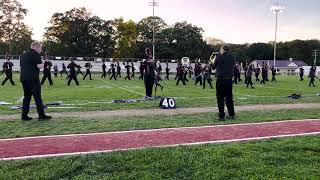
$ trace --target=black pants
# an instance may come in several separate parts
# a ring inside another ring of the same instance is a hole
[[[132,71],[132,73],[131,78],[135,78],[135,71]]]
[[[250,76],[248,76],[247,79],[247,87],[249,87],[249,84],[252,88],[253,86],[252,77]]]
[[[150,77],[144,77],[144,81],[146,93],[147,98],[148,97],[152,97],[153,86],[154,84],[154,79]]]
[[[303,74],[300,74],[300,81],[304,81],[303,76]]]
[[[6,77],[2,83],[2,86],[6,84],[5,83],[9,80],[12,85],[14,86],[15,84],[12,78],[13,74],[12,76],[12,72],[6,72]]]
[[[216,94],[219,112],[219,116],[220,118],[224,118],[225,116],[224,108],[225,100],[226,98],[226,105],[228,110],[229,116],[233,117],[234,116],[235,116],[234,108],[233,95],[232,88],[233,84],[232,79],[217,79],[216,84]]]
[[[178,76],[178,81],[177,79],[176,85],[179,85],[179,82],[182,81],[183,85],[186,85],[184,76],[182,75],[183,76]]]
[[[101,78],[106,78],[106,72],[107,71],[103,70],[103,75],[102,73]]]
[[[117,77],[121,78],[121,73],[122,72],[118,71],[115,77],[115,78],[119,78]]]
[[[260,81],[261,84],[265,84],[266,78],[263,74],[262,77],[262,81]]]
[[[240,72],[238,75],[238,82],[242,82],[241,76]]]
[[[184,81],[187,82],[188,82],[187,75],[187,73],[185,73],[183,79],[184,77]]]
[[[89,69],[87,69],[86,72],[85,76],[83,78],[84,81],[89,74],[90,81],[91,79],[92,81],[91,73]]]
[[[272,75],[272,82],[275,82],[273,81],[277,82],[276,81],[275,75]]]
[[[234,74],[233,82],[234,84],[238,84],[238,75],[236,74]]]
[[[140,71],[140,75],[139,80],[143,80],[144,79],[144,75],[143,71]]]
[[[200,86],[202,86],[202,82],[203,84],[201,75],[198,75],[196,78],[195,85],[197,85],[200,81]]]
[[[165,79],[168,80],[169,80],[169,73],[166,73],[166,75]]]
[[[126,79],[131,80],[130,75],[129,71],[128,73],[127,71],[127,77],[126,75],[125,80],[128,80]]]
[[[47,78],[48,80],[50,85],[53,85],[52,76],[51,78],[51,73],[49,72],[44,72],[44,75],[41,82],[41,85],[43,85],[46,80]]]
[[[54,77],[57,78],[58,76],[58,72],[54,72]]]
[[[211,78],[209,79],[203,79],[203,89],[205,89],[205,88],[206,80],[210,86],[211,89],[213,89],[212,83],[212,79]]]
[[[310,81],[309,86],[313,85],[313,87],[315,87],[314,80],[315,82],[315,78],[314,77],[310,77]]]
[[[77,75],[73,74],[71,74],[67,77],[69,78],[68,81],[68,86],[70,86],[72,80],[74,80],[77,86],[79,85],[79,83],[77,79]]]
[[[45,116],[43,104],[41,96],[41,85],[39,79],[35,80],[22,81],[22,83],[24,94],[23,104],[22,111],[22,117],[26,117],[28,115],[30,106],[30,102],[33,95],[36,104],[37,110],[39,117],[41,117]]]
[[[260,74],[255,74],[256,80],[256,82],[260,82],[259,75]]]
[[[116,79],[118,75],[116,77],[115,73],[112,73],[112,76],[110,78],[111,81],[113,77],[115,81],[116,80],[118,79]]]

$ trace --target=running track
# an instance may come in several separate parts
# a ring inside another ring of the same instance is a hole
[[[32,137],[11,139],[4,139],[0,140],[0,160],[9,160],[35,158],[85,154],[137,149],[155,147],[163,147],[183,145],[210,144],[255,140],[306,135],[320,135],[320,119],[315,120],[305,120],[283,121],[260,123],[256,123],[229,125],[209,126],[200,127],[178,128],[157,129],[103,133],[53,136]]]

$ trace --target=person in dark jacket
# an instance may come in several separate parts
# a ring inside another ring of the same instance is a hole
[[[87,62],[84,67],[86,68],[86,73],[84,77],[83,78],[84,81],[89,74],[89,79],[92,80],[91,69],[93,67],[91,63],[90,64],[89,60],[88,58]]]
[[[182,81],[183,85],[186,85],[184,75],[185,75],[184,68],[181,63],[179,63],[177,69],[176,67],[177,75],[177,80],[176,85],[179,85],[179,82]]]
[[[166,64],[166,70],[165,68],[166,74],[165,79],[168,80],[169,80],[170,72],[169,64],[167,62]]]
[[[212,68],[216,70],[216,91],[217,101],[219,112],[219,120],[224,120],[225,116],[224,107],[226,101],[226,105],[228,110],[229,118],[232,119],[235,117],[234,105],[233,96],[233,83],[232,79],[234,74],[233,73],[233,68],[235,65],[235,59],[229,52],[229,47],[225,45],[223,45],[220,50],[221,54],[216,56],[214,63],[212,64]]]
[[[9,80],[12,86],[15,86],[15,84],[12,78],[13,78],[12,67],[14,66],[12,62],[10,62],[10,58],[8,57],[6,57],[6,61],[7,60],[3,65],[3,73],[5,73],[6,77],[2,83],[2,85],[3,87],[8,80]]]
[[[52,64],[48,59],[46,55],[45,58],[43,73],[44,75],[41,82],[41,85],[43,85],[46,80],[47,78],[48,80],[50,85],[51,85],[52,87],[53,83],[51,75],[51,70]]]
[[[301,66],[299,69],[299,71],[300,81],[304,81],[303,77],[304,75],[304,68]]]
[[[276,82],[276,78],[275,78],[277,71],[277,69],[273,66],[271,67],[272,77],[272,82]]]
[[[106,78],[106,74],[107,74],[106,70],[107,66],[106,67],[105,61],[103,61],[102,68],[102,72],[103,72],[101,76],[101,78]]]
[[[309,74],[310,81],[309,86],[309,88],[312,84],[314,88],[315,87],[316,87],[314,83],[316,76],[316,67],[315,66],[311,66]]]
[[[147,48],[145,50],[146,61],[145,64],[144,81],[145,88],[146,92],[146,98],[150,98],[152,97],[152,93],[155,79],[155,62],[153,62],[151,49]]]
[[[252,78],[253,72],[254,70],[253,65],[249,65],[249,67],[246,72],[247,84],[247,88],[248,88],[250,84],[251,88],[255,88],[253,86]]]
[[[39,116],[39,120],[50,120],[52,116],[47,116],[44,111],[44,108],[41,95],[41,86],[39,76],[40,68],[41,70],[44,66],[40,55],[42,51],[42,43],[36,41],[31,44],[31,49],[23,54],[21,57],[20,62],[20,66],[21,70],[20,79],[21,82],[23,87],[24,95],[21,120],[28,121],[32,120],[32,118],[28,116],[29,112],[30,102],[33,95],[36,104],[37,110]]]
[[[67,67],[69,70],[68,82],[67,84],[69,87],[71,82],[73,79],[78,87],[79,85],[79,83],[77,77],[77,73],[76,69],[79,68],[79,64],[78,66],[74,61],[74,60],[71,59],[71,62]]]
[[[195,73],[194,77],[195,81],[195,85],[197,85],[199,82],[201,87],[202,85],[202,72],[203,70],[200,62],[196,62],[195,64],[194,73]]]

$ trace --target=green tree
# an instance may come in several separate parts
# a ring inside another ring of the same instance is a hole
[[[20,53],[29,46],[31,41],[32,41],[31,37],[32,33],[30,29],[22,22],[28,11],[24,8],[22,6],[17,0],[0,0],[0,41],[8,45],[8,49],[5,51],[9,51],[9,53]],[[11,48],[14,47],[14,51],[13,48]]]

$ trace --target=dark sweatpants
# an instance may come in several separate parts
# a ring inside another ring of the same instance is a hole
[[[228,110],[229,116],[233,117],[234,115],[235,117],[234,106],[232,89],[233,83],[232,79],[217,79],[216,84],[216,94],[219,111],[219,117],[221,118],[225,118],[225,114],[224,110],[225,98],[226,100],[226,105]]]
[[[30,102],[33,95],[37,108],[37,110],[39,117],[43,117],[45,115],[44,111],[43,104],[41,96],[41,86],[39,78],[34,80],[28,80],[22,81],[23,91],[24,89],[24,95],[22,111],[22,117],[26,117],[28,114],[29,112]]]

